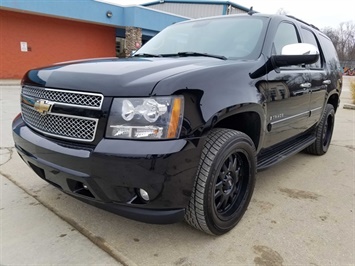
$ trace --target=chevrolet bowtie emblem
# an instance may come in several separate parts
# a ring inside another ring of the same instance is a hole
[[[48,101],[40,99],[41,100],[37,100],[34,105],[34,109],[40,113],[40,114],[45,115],[49,112],[50,112],[51,108],[52,108],[52,104]]]

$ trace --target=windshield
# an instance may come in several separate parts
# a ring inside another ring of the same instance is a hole
[[[227,16],[211,19],[205,19],[186,22],[173,25],[165,29],[153,38],[140,49],[136,53],[136,55],[144,55],[178,56],[178,53],[190,52],[224,56],[229,59],[255,59],[259,57],[266,28],[266,18],[262,17],[242,16]]]

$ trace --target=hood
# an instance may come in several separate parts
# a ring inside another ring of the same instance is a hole
[[[31,70],[27,72],[23,80],[24,84],[34,85],[43,87],[52,88],[76,90],[92,92],[99,92],[107,96],[149,96],[158,82],[166,78],[186,72],[190,73],[196,71],[230,64],[236,61],[227,61],[213,58],[197,57],[188,57],[178,58],[131,58],[125,59],[111,58],[70,62],[58,64],[44,68]]]

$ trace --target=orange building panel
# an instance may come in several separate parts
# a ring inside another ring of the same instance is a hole
[[[0,10],[0,79],[17,79],[22,78],[26,71],[30,69],[64,61],[100,57],[111,57],[116,55],[115,48],[115,28],[104,26],[80,22],[16,12]]]

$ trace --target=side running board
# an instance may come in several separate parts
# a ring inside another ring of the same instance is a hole
[[[258,170],[262,170],[282,161],[282,160],[286,159],[292,155],[298,153],[313,143],[317,138],[313,135],[306,135],[297,138],[294,140],[276,148],[267,150],[260,153],[257,158],[257,166]]]

